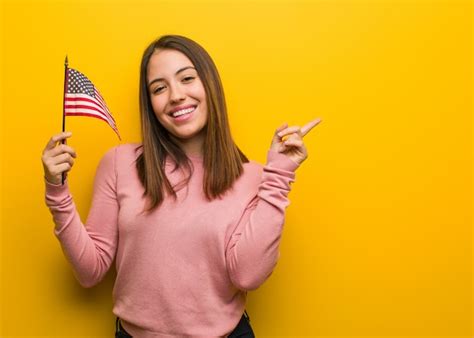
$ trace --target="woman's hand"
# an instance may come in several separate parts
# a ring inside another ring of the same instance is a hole
[[[302,127],[296,126],[288,127],[287,123],[279,127],[276,131],[274,135],[270,149],[284,154],[299,165],[307,158],[308,154],[305,146],[303,142],[303,138],[308,132],[322,121],[319,117]]]
[[[62,173],[70,171],[74,163],[74,158],[76,158],[76,153],[74,149],[64,143],[56,146],[57,142],[60,142],[72,136],[72,132],[64,132],[51,137],[51,138],[43,151],[42,158],[45,179],[49,182],[57,185],[62,183]]]

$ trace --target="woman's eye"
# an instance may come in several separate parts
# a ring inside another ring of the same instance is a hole
[[[153,92],[155,94],[161,91],[164,87],[160,87],[156,88]]]
[[[189,76],[187,77],[186,77],[182,80],[189,81],[194,79],[194,77]]]

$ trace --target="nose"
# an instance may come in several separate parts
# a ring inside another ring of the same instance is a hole
[[[170,101],[174,103],[184,100],[185,98],[184,92],[182,90],[179,85],[175,85],[170,88]]]

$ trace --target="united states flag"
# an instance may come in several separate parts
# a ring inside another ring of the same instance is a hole
[[[120,140],[121,139],[114,119],[101,95],[89,79],[83,73],[71,68],[67,68],[67,89],[65,95],[65,109],[64,114],[67,116],[86,116],[98,118],[108,123],[116,133]]]

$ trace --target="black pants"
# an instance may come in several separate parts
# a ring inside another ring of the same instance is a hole
[[[255,338],[254,333],[250,325],[250,319],[246,311],[245,311],[238,324],[228,337],[229,338]],[[117,316],[116,323],[116,329],[115,338],[132,338],[132,336],[126,332],[122,326],[118,317]]]

